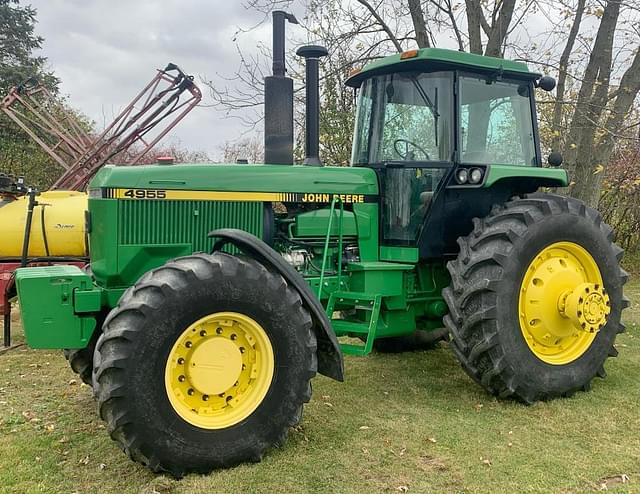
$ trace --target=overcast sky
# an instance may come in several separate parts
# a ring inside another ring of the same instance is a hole
[[[36,32],[45,38],[42,53],[48,58],[51,67],[62,81],[61,92],[67,95],[71,104],[93,119],[102,127],[105,114],[111,118],[154,76],[156,68],[162,68],[169,62],[175,63],[199,80],[199,75],[211,79],[218,75],[231,75],[239,64],[233,37],[239,27],[248,28],[263,20],[263,15],[247,11],[239,0],[90,0],[30,0],[31,5],[38,10]],[[220,154],[220,145],[239,136],[245,129],[238,120],[228,118],[210,108],[195,108],[170,134],[177,137],[187,149],[207,151],[213,157]],[[260,40],[270,46],[271,38],[271,23],[265,23],[257,29],[241,36],[240,41],[246,52],[257,52],[256,45]]]

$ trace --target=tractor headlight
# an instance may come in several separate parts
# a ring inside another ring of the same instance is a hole
[[[455,176],[456,182],[459,184],[463,184],[467,183],[468,179],[468,171],[469,170],[462,168],[458,170],[457,169]]]
[[[483,174],[482,170],[479,168],[472,168],[469,173],[468,180],[470,184],[477,184],[481,182]]]

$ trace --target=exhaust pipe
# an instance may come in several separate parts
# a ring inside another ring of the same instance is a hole
[[[291,14],[281,11],[274,11],[272,15],[273,19],[273,75],[265,77],[264,81],[265,87],[264,103],[265,107],[265,134],[264,139],[265,163],[272,164],[293,165],[293,143],[294,139],[293,116],[293,80],[286,76],[285,57],[285,21],[298,25],[297,19]]]
[[[329,55],[327,49],[318,45],[307,45],[299,48],[296,52],[297,55],[306,59],[306,114],[305,137],[305,156],[304,165],[315,166],[322,166],[319,155],[319,111],[320,107],[319,88],[319,58]]]

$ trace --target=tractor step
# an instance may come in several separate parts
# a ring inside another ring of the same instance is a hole
[[[367,351],[365,346],[361,345],[341,343],[341,349],[344,354],[360,356],[364,356],[368,354],[371,350]]]
[[[380,295],[373,295],[365,293],[336,291],[330,295],[326,310],[327,314],[330,319],[334,330],[338,336],[345,335],[365,335],[364,345],[344,344],[341,343],[341,348],[344,354],[359,355],[366,355],[371,352],[375,338],[382,298]],[[346,318],[333,318],[334,312],[353,310],[364,311],[366,315],[364,320],[357,320]]]

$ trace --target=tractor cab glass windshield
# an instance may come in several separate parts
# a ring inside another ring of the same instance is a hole
[[[437,72],[431,73],[403,72],[372,77],[363,82],[359,95],[358,112],[352,156],[352,164],[373,164],[394,161],[433,162],[450,161],[453,153],[452,136],[452,118],[453,114],[452,97],[453,82],[451,73]]]
[[[486,77],[468,76],[460,76],[460,87],[459,141],[461,162],[466,163],[520,165],[534,167],[537,163],[530,95],[531,84],[521,81],[490,81]]]

